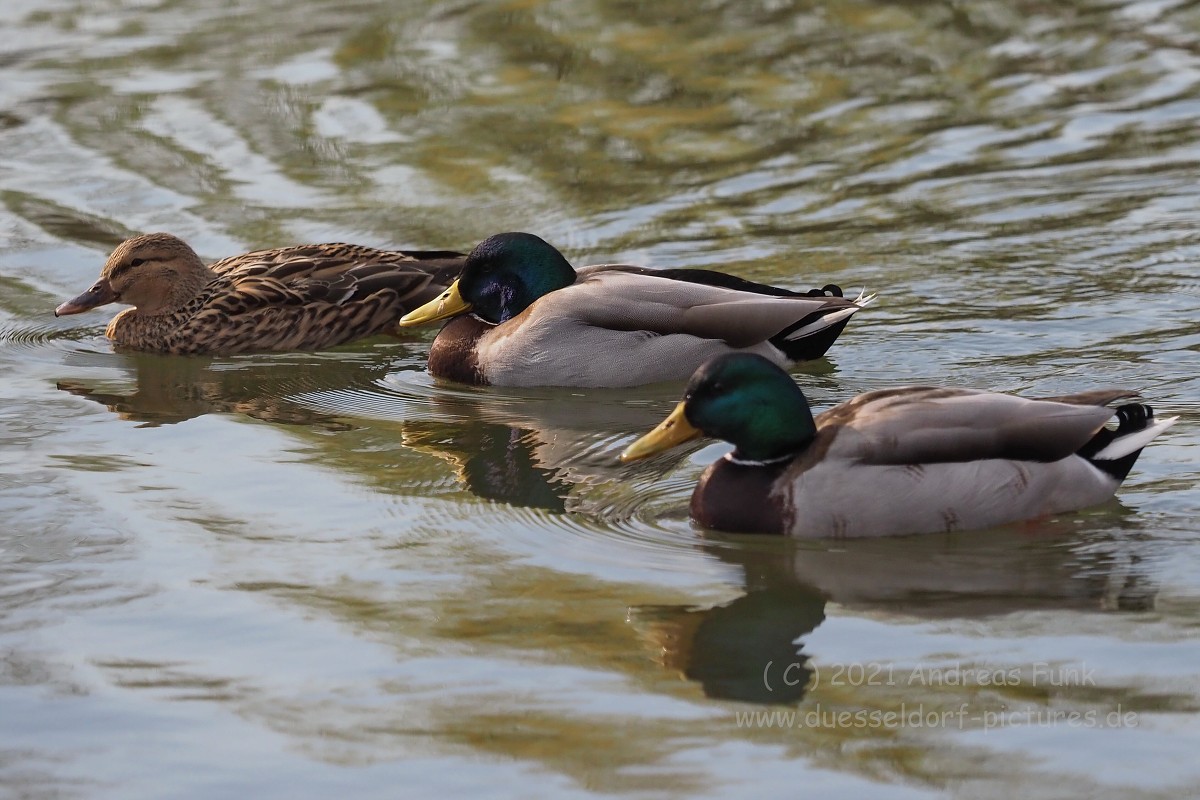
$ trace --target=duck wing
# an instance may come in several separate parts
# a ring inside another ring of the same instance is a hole
[[[246,254],[218,262],[211,267],[219,277],[209,285],[209,306],[233,315],[271,306],[301,306],[313,304],[343,305],[361,301],[380,293],[390,293],[406,310],[416,307],[442,292],[459,273],[464,256],[446,251],[420,251],[416,252],[386,251],[350,244],[328,244],[299,246]]]
[[[455,251],[413,251],[387,250],[361,245],[346,243],[321,243],[300,245],[254,251],[225,258],[212,263],[209,267],[215,273],[222,274],[247,270],[256,272],[290,263],[301,263],[306,260],[319,264],[363,264],[381,262],[410,262],[424,270],[437,273],[448,267],[451,271],[447,275],[451,281],[461,269],[465,256]]]
[[[1116,412],[1106,405],[1137,393],[1122,389],[1108,389],[1047,399],[1029,399],[1010,395],[969,390],[928,387],[903,387],[865,393],[816,417],[819,429],[838,429],[829,454],[867,464],[922,464],[1000,459],[1048,462],[1060,460],[1081,450]]]
[[[723,341],[732,347],[743,348],[770,341],[790,356],[787,345],[842,323],[871,299],[850,300],[843,297],[835,286],[805,294],[740,279],[733,276],[705,270],[656,270],[624,265],[602,265],[580,269],[576,284],[554,293],[557,308],[588,325],[613,330],[644,331],[660,335],[687,334],[704,339]]]

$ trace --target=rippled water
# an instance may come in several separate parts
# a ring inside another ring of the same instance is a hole
[[[1200,439],[1200,4],[1181,2],[585,2],[455,3],[9,0],[0,6],[0,398],[0,794],[16,797],[391,797],[403,793],[526,796],[1187,796],[1199,779]],[[532,230],[559,244],[575,263],[625,259],[659,266],[708,265],[798,288],[831,282],[881,293],[824,360],[796,373],[818,407],[894,382],[934,382],[1045,394],[1125,384],[1182,421],[1145,451],[1117,500],[1086,512],[998,531],[837,545],[719,537],[691,528],[685,513],[691,486],[721,445],[631,470],[613,456],[672,406],[679,386],[610,392],[480,390],[437,384],[423,370],[428,331],[320,353],[191,359],[115,354],[101,335],[108,313],[54,320],[52,307],[90,284],[112,244],[133,231],[172,230],[212,259],[252,248],[324,239],[459,250],[498,230]]]

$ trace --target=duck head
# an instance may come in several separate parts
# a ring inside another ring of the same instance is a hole
[[[458,279],[440,296],[404,316],[399,323],[402,327],[418,325],[471,312],[488,322],[498,324],[517,316],[539,298],[555,290],[571,285],[577,277],[574,269],[561,253],[546,241],[532,234],[514,232],[494,235],[480,243],[468,256]]]
[[[703,435],[714,437],[735,444],[734,458],[739,461],[768,463],[792,456],[802,451],[816,437],[816,427],[805,395],[787,373],[763,357],[755,354],[735,353],[711,358],[695,372],[689,382],[682,400],[666,420],[628,447],[619,458],[625,462],[641,459]]]
[[[55,316],[75,314],[114,302],[135,306],[140,314],[154,315],[170,312],[185,304],[212,278],[212,274],[191,247],[175,236],[165,233],[152,233],[126,240],[117,247],[108,258],[99,278],[91,288],[73,299],[63,303],[55,309]]]

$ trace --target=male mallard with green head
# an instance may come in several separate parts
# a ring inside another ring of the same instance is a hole
[[[1155,420],[1151,407],[1131,402],[1111,409],[1108,404],[1137,394],[1123,389],[1106,389],[1037,400],[973,390],[913,386],[866,392],[813,418],[804,394],[787,373],[759,356],[736,354],[715,358],[696,371],[675,411],[654,430],[631,445],[620,457],[628,463],[705,434],[733,443],[736,448],[705,470],[691,498],[691,517],[702,526],[723,531],[785,534],[800,537],[865,537],[984,528],[1095,505],[1112,497],[1145,446],[1178,418]],[[1104,425],[1115,416],[1119,423],[1114,430]]]
[[[835,285],[803,293],[747,281],[725,273],[699,269],[653,269],[624,265],[600,265],[575,270],[557,248],[529,233],[504,233],[487,238],[468,255],[460,277],[444,294],[400,320],[403,327],[454,317],[434,339],[428,366],[433,375],[467,383],[513,386],[625,387],[667,380],[684,380],[710,356],[737,351],[758,353],[779,364],[818,358],[833,344],[849,318],[871,299],[846,300]]]
[[[315,244],[252,252],[223,259],[207,266],[189,245],[169,233],[151,233],[124,241],[110,255],[96,283],[89,290],[55,309],[56,316],[80,313],[113,302],[133,305],[111,320],[105,333],[118,347],[173,354],[228,354],[252,351],[311,350],[334,346],[391,330],[401,315],[441,294],[461,269],[463,255],[444,251],[400,252],[342,243]]]

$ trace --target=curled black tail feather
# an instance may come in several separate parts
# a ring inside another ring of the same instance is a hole
[[[1098,468],[1112,476],[1118,481],[1123,481],[1131,470],[1141,453],[1141,448],[1115,460],[1097,459],[1094,456],[1120,437],[1143,430],[1154,421],[1153,407],[1145,404],[1130,403],[1117,407],[1115,410],[1119,425],[1116,429],[1103,428],[1076,453]]]

